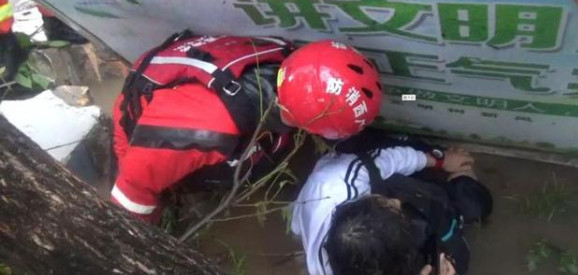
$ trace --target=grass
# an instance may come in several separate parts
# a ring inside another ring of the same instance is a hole
[[[568,249],[563,249],[556,246],[543,239],[533,244],[526,255],[526,259],[528,271],[533,272],[538,270],[540,264],[549,259],[556,258],[557,262],[557,266],[558,273],[563,274],[578,274],[578,261],[572,252]]]
[[[228,260],[231,265],[232,270],[232,274],[237,275],[243,275],[247,274],[246,259],[246,255],[241,253],[222,240],[216,239],[214,240],[217,241],[217,242],[227,249],[228,255]]]
[[[548,221],[550,221],[557,216],[561,216],[569,211],[569,210],[578,208],[577,200],[578,196],[575,189],[569,188],[564,184],[558,182],[554,172],[551,180],[546,180],[543,184],[541,190],[532,194],[525,196],[518,195],[505,197],[519,203],[519,211],[524,214],[529,215],[536,216],[540,218],[544,218]]]
[[[10,275],[14,274],[10,268],[6,265],[2,263],[0,263],[0,275]]]
[[[168,234],[172,234],[174,231],[177,224],[177,215],[175,209],[174,210],[172,206],[169,206],[164,209],[161,217],[160,228]]]

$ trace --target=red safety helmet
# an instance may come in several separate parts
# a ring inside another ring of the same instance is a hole
[[[282,62],[277,81],[279,103],[281,110],[281,117],[286,124],[303,129],[311,133],[320,135],[329,139],[345,138],[355,134],[362,130],[366,125],[370,124],[379,113],[382,94],[381,86],[379,82],[379,75],[374,65],[355,49],[338,42],[327,40],[310,43],[297,50]]]

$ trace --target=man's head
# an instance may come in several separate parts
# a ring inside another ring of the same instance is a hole
[[[424,264],[424,258],[420,251],[420,233],[418,228],[412,224],[410,219],[402,214],[399,200],[391,199],[376,195],[372,195],[353,202],[347,203],[338,207],[334,213],[331,227],[328,233],[324,247],[328,256],[329,263],[334,274],[341,275],[349,274],[364,275],[388,274],[397,275],[414,275],[419,273]]]
[[[317,134],[328,139],[337,139],[346,138],[355,134],[371,123],[379,113],[382,94],[382,88],[379,82],[379,75],[373,63],[353,48],[338,42],[327,40],[307,44],[290,55],[281,65],[277,80],[279,103],[281,110],[281,117],[286,124],[303,129],[313,134]]]

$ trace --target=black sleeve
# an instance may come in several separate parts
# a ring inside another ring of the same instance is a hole
[[[470,253],[469,248],[467,242],[460,231],[456,231],[446,242],[442,242],[441,247],[442,252],[450,259],[453,261],[453,264],[457,274],[462,275],[466,274],[469,268]]]

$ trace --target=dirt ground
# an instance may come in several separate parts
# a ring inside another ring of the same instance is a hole
[[[526,266],[526,256],[533,244],[540,240],[545,240],[552,245],[564,249],[569,249],[578,257],[578,239],[575,232],[578,227],[578,198],[578,169],[533,161],[480,154],[476,154],[476,171],[481,181],[489,187],[494,197],[494,212],[488,224],[484,227],[471,229],[467,235],[471,247],[472,255],[469,275],[535,274],[540,275],[557,274],[557,261],[555,257],[538,266],[538,270],[530,274]],[[236,274],[306,274],[300,242],[286,232],[286,223],[278,212],[269,215],[263,226],[254,218],[215,223],[207,232],[200,242],[200,249],[218,262],[229,265]],[[101,106],[105,112],[110,113],[112,104],[122,85],[122,80],[108,80],[103,84],[91,86],[91,92],[97,105]],[[297,160],[299,170],[295,171],[302,182],[313,165],[313,157],[305,155]],[[297,195],[298,186],[287,189],[280,197],[284,200],[290,200]],[[250,213],[246,210],[232,209],[231,215]]]

